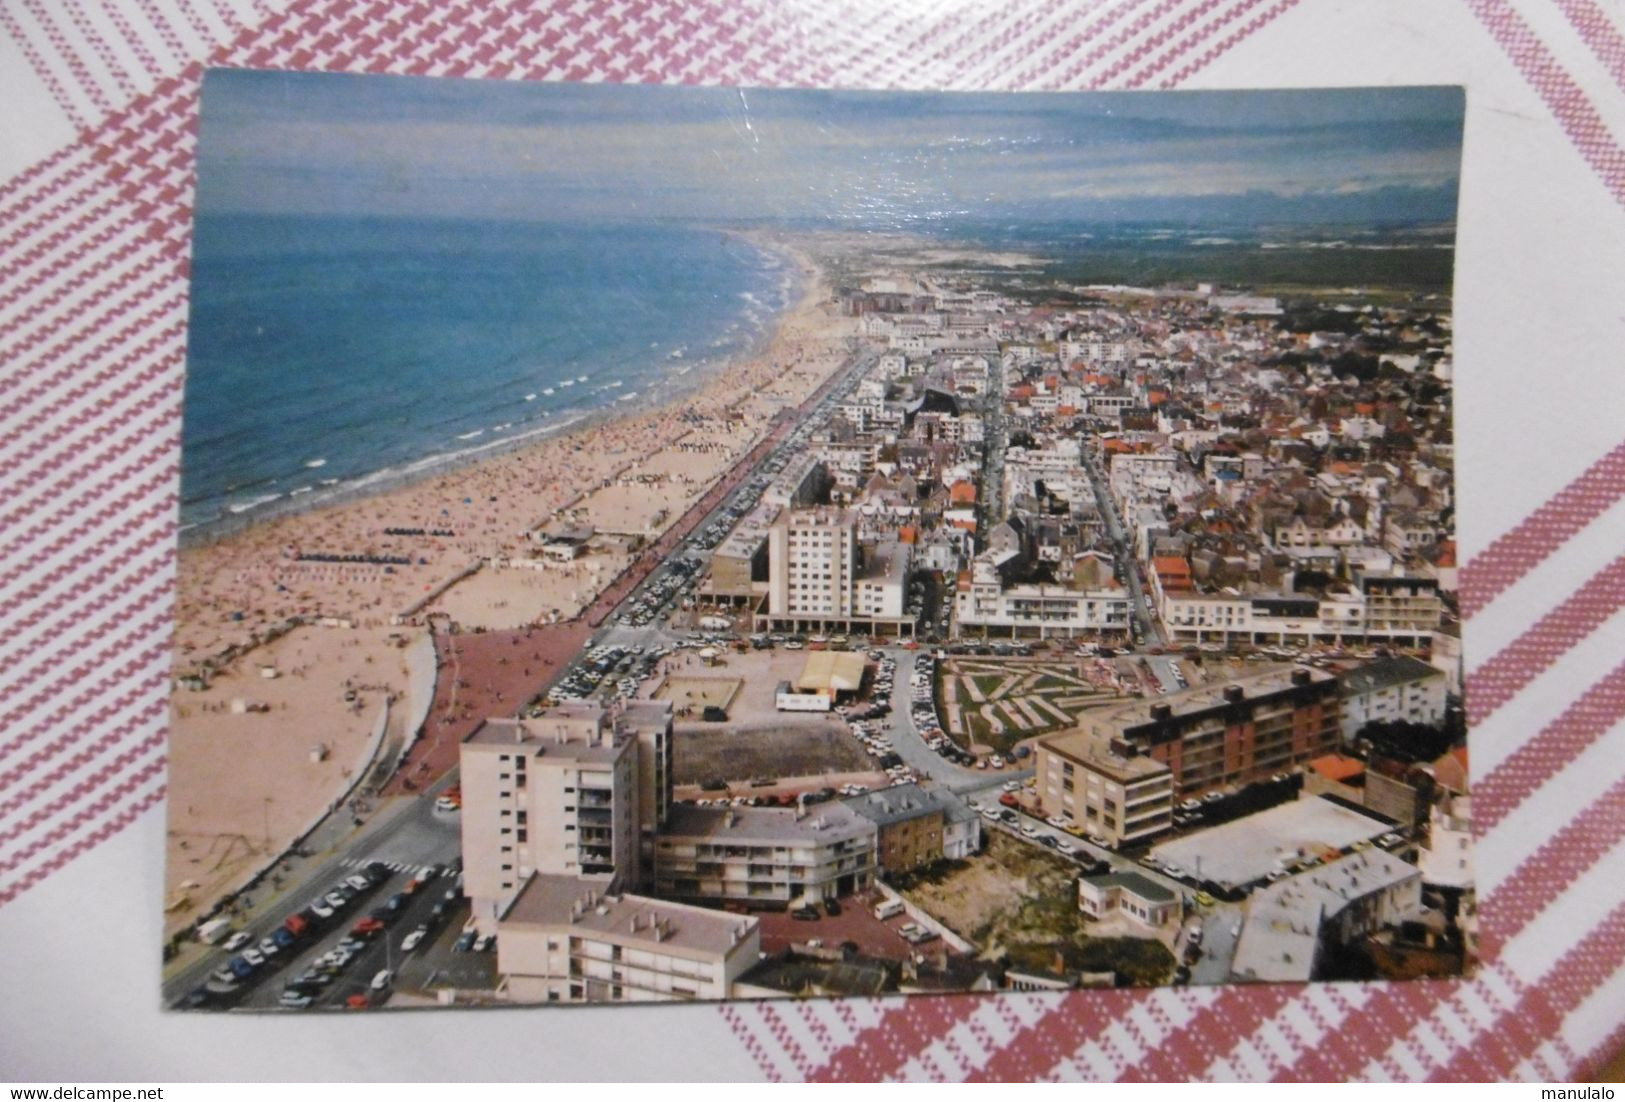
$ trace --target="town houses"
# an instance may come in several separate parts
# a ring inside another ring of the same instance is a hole
[[[1476,944],[1469,788],[1461,740],[1448,312],[1422,299],[1280,298],[1231,287],[989,289],[967,276],[894,270],[845,290],[839,302],[862,322],[848,378],[693,544],[702,550],[684,602],[653,628],[643,612],[627,626],[652,642],[674,639],[680,621],[712,629],[655,649],[616,685],[579,671],[518,717],[492,716],[462,743],[462,834],[472,931],[494,937],[509,998],[557,1002],[715,998],[813,992],[1067,987],[1106,981],[1257,981],[1337,975],[1351,955],[1446,975]],[[1046,949],[979,945],[940,898],[909,892],[920,876],[1003,876],[1026,848],[1071,871],[1056,902],[1086,934],[1127,952],[1104,974],[1085,966],[1073,940]],[[813,764],[833,722],[877,762],[873,773]],[[684,741],[710,736],[736,740],[708,779],[685,762]],[[591,671],[626,666],[626,649],[602,643],[587,654]],[[891,710],[900,657],[910,651],[909,707]],[[744,748],[765,729],[775,749],[764,758]]]

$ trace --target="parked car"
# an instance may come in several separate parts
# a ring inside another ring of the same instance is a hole
[[[898,928],[898,933],[906,940],[913,944],[918,944],[935,939],[938,935],[933,931],[921,925],[910,922]]]

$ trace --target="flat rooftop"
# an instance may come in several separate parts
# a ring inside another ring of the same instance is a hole
[[[521,753],[527,756],[594,764],[612,763],[620,758],[628,742],[628,735],[616,733],[604,723],[600,709],[593,708],[594,715],[581,714],[579,710],[564,712],[561,707],[535,718],[489,717],[462,740],[464,748],[495,752]]]
[[[1090,731],[1071,731],[1039,739],[1039,747],[1124,784],[1170,774],[1167,766],[1149,756],[1139,755],[1126,757],[1111,751],[1111,741],[1107,736]]]
[[[1104,734],[1127,731],[1157,723],[1157,712],[1168,709],[1168,721],[1220,714],[1232,705],[1226,694],[1239,690],[1242,701],[1281,699],[1286,694],[1312,686],[1318,689],[1337,682],[1337,676],[1324,670],[1303,666],[1283,666],[1250,675],[1197,686],[1173,693],[1135,700],[1123,704],[1088,712],[1079,720],[1087,729]]]
[[[1348,855],[1281,880],[1256,893],[1249,904],[1246,922],[1239,937],[1231,973],[1238,980],[1273,982],[1306,982],[1313,978],[1321,926],[1355,902],[1421,875],[1419,869],[1379,849],[1373,848]]]
[[[629,727],[635,730],[641,728],[663,728],[671,723],[674,717],[674,707],[671,701],[635,698],[622,702],[620,713],[613,718],[617,728]]]
[[[1319,796],[1300,799],[1154,847],[1150,854],[1161,862],[1175,864],[1202,879],[1233,887],[1254,882],[1298,858],[1327,850],[1343,850],[1362,840],[1373,839],[1394,829],[1390,822]]]
[[[1133,894],[1151,903],[1165,903],[1174,901],[1176,897],[1174,892],[1132,869],[1100,876],[1083,878],[1085,883],[1104,889],[1116,887]]]
[[[858,574],[858,581],[901,583],[905,580],[907,564],[902,544],[895,539],[877,543],[866,550],[864,563]]]
[[[960,822],[977,817],[962,798],[946,790],[925,788],[912,781],[908,784],[884,788],[848,798],[842,803],[880,826],[888,825],[939,811],[947,822]]]
[[[745,514],[713,551],[713,557],[751,558],[767,538],[771,525],[779,510],[779,506],[761,501],[750,511]]]
[[[755,918],[628,894],[607,893],[608,879],[538,874],[532,876],[501,918],[500,925],[564,926],[623,944],[645,942],[661,951],[682,950],[722,955],[741,942],[758,923]]]
[[[1400,655],[1371,662],[1345,673],[1342,679],[1342,692],[1345,697],[1377,691],[1416,681],[1444,678],[1444,673],[1430,664],[1407,655]]]
[[[657,844],[670,841],[747,842],[776,845],[795,842],[828,843],[875,832],[874,824],[841,803],[826,802],[814,805],[801,815],[793,808],[704,808],[681,804],[672,807],[666,828],[658,835]]]

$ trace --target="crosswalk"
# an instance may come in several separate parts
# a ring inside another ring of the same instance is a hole
[[[419,865],[396,860],[382,860],[382,863],[394,873],[406,873],[415,876],[428,876],[436,870],[435,865]],[[342,866],[350,868],[363,868],[381,859],[373,856],[365,857],[349,857],[339,860]]]

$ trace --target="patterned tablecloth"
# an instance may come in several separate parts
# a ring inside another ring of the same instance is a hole
[[[807,1078],[1576,1078],[1625,1042],[1625,647],[1625,553],[1625,435],[1619,355],[1625,284],[1625,9],[1610,0],[922,0],[791,0],[782,4],[609,0],[538,3],[450,0],[0,0],[0,610],[0,926],[10,994],[0,1007],[0,1076],[37,1079],[638,1076]],[[455,1013],[286,1021],[163,1015],[157,1005],[168,624],[171,612],[190,206],[200,78],[207,65],[484,78],[1018,90],[1459,83],[1469,88],[1456,302],[1461,575],[1486,966],[1465,982],[831,1001],[581,1012]]]

